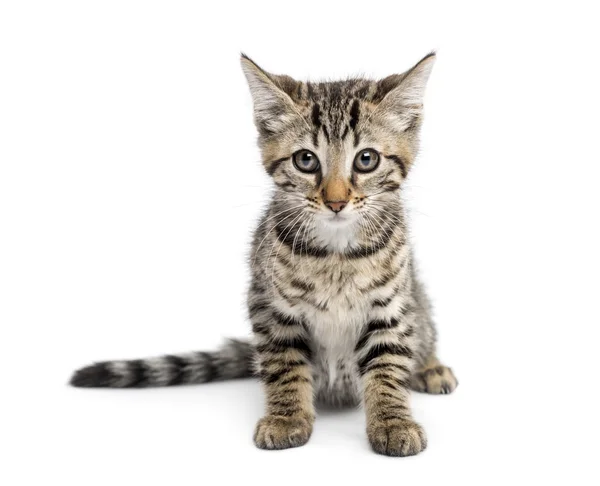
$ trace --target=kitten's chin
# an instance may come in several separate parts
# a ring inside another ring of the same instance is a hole
[[[358,245],[356,218],[348,215],[332,214],[334,215],[320,218],[315,226],[315,234],[318,244],[336,252],[343,252]]]
[[[324,218],[325,224],[330,224],[334,226],[339,227],[350,225],[354,223],[355,218],[347,215],[343,215],[341,213],[335,214]]]

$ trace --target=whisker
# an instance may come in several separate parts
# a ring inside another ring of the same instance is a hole
[[[302,204],[299,204],[299,205],[283,210],[268,218],[257,226],[255,229],[256,232],[262,225],[280,215],[284,213],[292,211],[295,209],[301,208],[306,205]]]
[[[301,243],[300,254],[300,258],[302,258],[302,243],[304,243],[306,251],[306,256],[308,259],[308,241],[306,237],[309,225],[308,224],[305,228],[303,235],[303,239]],[[314,229],[314,216],[311,215],[311,217],[309,221],[308,219],[310,226],[311,224],[311,231],[315,230]],[[303,272],[303,276],[306,282],[308,280],[307,277],[304,267],[305,266],[301,266]]]
[[[293,228],[293,225],[303,216],[303,212],[301,210],[300,213],[292,221],[292,222],[287,225],[282,232],[282,233],[290,226],[290,228],[281,241],[277,251],[275,255],[272,260],[272,264],[271,277],[272,283],[274,286],[274,278],[275,266],[277,259],[279,253],[287,237]],[[277,239],[272,247],[271,252],[269,255],[268,259],[270,259],[274,248],[277,242]],[[268,269],[268,264],[267,267]]]
[[[374,256],[374,246],[372,242],[375,237],[376,231],[376,229],[368,213],[365,212],[363,215],[365,223],[368,225],[367,228],[368,244],[370,247],[372,256]],[[367,251],[368,253],[368,248]]]
[[[389,210],[389,208],[384,206],[375,204],[371,204],[371,206],[375,208],[384,215],[388,216],[392,221],[399,221],[401,217],[399,213],[397,214]]]
[[[390,234],[389,230],[392,228],[386,227],[386,222],[381,216],[374,212],[371,214],[371,218],[372,217],[378,218],[376,219],[379,220],[381,224],[379,224],[380,229],[384,232],[387,237],[391,239],[393,236],[393,232]]]
[[[293,240],[292,245],[292,249],[291,253],[292,257],[292,263],[295,263],[295,248],[297,239],[301,231],[305,224],[307,224],[308,220],[307,218],[305,221],[303,221],[296,233]]]
[[[256,250],[253,258],[252,267],[253,268],[255,264],[258,253],[264,242],[267,238],[273,229],[290,217],[294,217],[294,214],[289,214],[285,216],[281,219],[282,220],[276,222],[269,230],[261,241]],[[297,206],[296,208],[293,209],[297,209]],[[301,209],[300,212],[302,211]]]

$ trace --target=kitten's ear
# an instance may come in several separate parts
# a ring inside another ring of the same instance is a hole
[[[289,129],[290,125],[299,119],[300,115],[297,108],[290,95],[299,83],[288,76],[279,76],[271,74],[262,69],[243,53],[241,59],[242,68],[248,82],[253,100],[255,123],[261,135],[266,137]]]
[[[425,88],[436,57],[434,53],[430,53],[409,70],[403,74],[386,77],[377,84],[380,90],[384,94],[383,98],[376,108],[375,113],[387,119],[388,123],[392,123],[398,130],[406,130],[416,125],[421,115]]]

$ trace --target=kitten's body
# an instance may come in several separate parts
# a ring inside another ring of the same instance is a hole
[[[282,210],[280,205],[273,204],[262,221],[253,246],[253,283],[249,295],[250,318],[255,324],[255,332],[260,331],[261,316],[273,308],[304,321],[311,344],[315,391],[318,401],[333,405],[352,405],[360,402],[360,386],[355,349],[369,322],[374,316],[383,320],[393,317],[401,310],[408,310],[400,331],[413,327],[418,335],[415,341],[415,365],[422,367],[430,356],[434,355],[435,333],[429,314],[429,304],[414,275],[411,251],[406,241],[404,225],[398,224],[395,229],[390,229],[390,244],[378,252],[370,253],[370,248],[366,247],[367,258],[350,258],[337,251],[338,241],[333,237],[329,245],[320,248],[322,253],[309,252],[310,244],[301,223],[288,224],[294,219],[290,216],[279,225],[279,230],[268,222]],[[395,216],[399,222],[403,216],[399,204]],[[271,303],[267,310],[261,305],[266,299]],[[295,250],[284,241],[295,243]]]
[[[304,83],[267,73],[243,56],[242,62],[253,95],[264,165],[276,185],[275,195],[256,232],[251,253],[252,280],[247,303],[254,336],[252,344],[233,340],[218,352],[167,356],[155,359],[100,363],[77,371],[72,380],[73,385],[126,387],[195,383],[258,374],[266,389],[267,414],[257,424],[254,441],[260,448],[277,449],[303,445],[310,436],[315,415],[314,400],[331,405],[352,405],[363,402],[367,416],[367,432],[374,451],[390,455],[414,455],[427,445],[423,429],[412,420],[408,403],[409,388],[430,393],[450,393],[458,383],[449,368],[440,365],[435,354],[435,330],[426,296],[415,275],[399,190],[417,151],[423,89],[434,59],[431,54],[409,71],[377,82],[359,79],[330,83]]]

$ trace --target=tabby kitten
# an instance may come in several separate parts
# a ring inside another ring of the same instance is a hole
[[[376,81],[361,79],[316,83],[297,81],[288,76],[269,74],[243,54],[241,61],[253,97],[255,117],[264,166],[277,188],[254,237],[251,261],[252,282],[248,293],[248,308],[254,336],[253,343],[232,340],[217,352],[200,352],[142,360],[101,362],[77,371],[70,382],[77,387],[128,387],[161,386],[245,377],[254,374],[261,378],[266,392],[266,414],[258,423],[253,437],[258,448],[281,449],[303,445],[309,440],[315,418],[315,401],[340,406],[363,404],[367,417],[367,435],[374,452],[394,456],[414,455],[425,449],[427,442],[423,428],[412,419],[409,403],[409,389],[436,394],[452,393],[458,382],[450,369],[439,362],[435,350],[436,333],[427,298],[415,274],[403,209],[399,193],[417,152],[424,89],[435,59],[433,52],[405,73]]]

